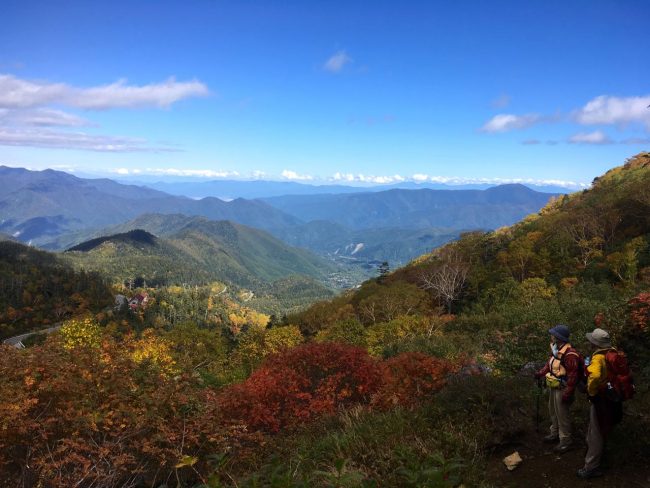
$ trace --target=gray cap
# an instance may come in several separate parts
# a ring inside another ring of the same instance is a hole
[[[600,328],[596,328],[590,333],[586,333],[586,337],[589,342],[601,348],[608,348],[612,347],[610,337],[608,332]]]

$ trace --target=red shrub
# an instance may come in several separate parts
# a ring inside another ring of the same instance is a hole
[[[447,360],[435,358],[419,352],[406,352],[384,361],[383,366],[383,385],[372,403],[380,407],[387,407],[397,405],[413,406],[427,396],[439,390],[445,385],[447,375],[455,369],[454,365]]]
[[[367,403],[380,386],[382,378],[380,365],[363,349],[338,343],[309,343],[271,356],[244,382],[225,389],[220,395],[220,405],[226,418],[244,421],[250,428],[275,432],[286,426],[301,423],[323,414],[334,414],[339,407],[360,403]]]
[[[640,330],[647,330],[650,325],[650,293],[646,292],[638,295],[630,300],[628,303],[630,310],[630,320],[633,326]]]

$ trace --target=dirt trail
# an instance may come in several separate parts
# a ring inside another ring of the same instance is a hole
[[[647,462],[640,464],[637,460],[626,463],[624,454],[617,456],[615,463],[611,461],[612,456],[606,453],[603,463],[603,477],[586,480],[579,479],[576,475],[577,469],[583,466],[586,445],[584,441],[584,428],[577,429],[575,448],[561,456],[555,454],[552,450],[553,446],[542,442],[542,438],[546,433],[546,422],[542,422],[539,435],[532,429],[524,434],[517,444],[501,447],[494,452],[489,462],[486,475],[490,482],[501,488],[597,488],[650,488],[650,451],[646,456]],[[524,461],[512,473],[507,470],[501,459],[517,450]]]

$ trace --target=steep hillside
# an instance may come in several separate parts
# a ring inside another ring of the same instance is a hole
[[[186,215],[197,215],[216,220],[226,219],[264,229],[281,229],[298,224],[298,220],[283,213],[262,202],[239,200],[225,202],[216,198],[207,198],[199,200],[169,195],[152,189],[130,185],[124,185],[105,179],[83,179],[59,171],[47,170],[38,172],[1,166],[0,179],[3,183],[0,193],[0,231],[12,235],[22,241],[39,245],[54,241],[62,234],[81,229],[97,229],[124,222],[144,213],[182,213]]]
[[[211,221],[201,217],[148,215],[121,226],[124,232],[91,240],[70,248],[65,255],[76,266],[100,271],[119,280],[142,278],[150,284],[191,283],[205,283],[218,280],[248,287],[254,287],[295,274],[323,280],[335,269],[331,264],[303,250],[289,247],[265,232],[226,221]]]
[[[354,229],[383,228],[418,229],[436,228],[465,229],[492,229],[511,224],[528,214],[537,211],[548,202],[549,194],[536,192],[522,185],[504,185],[484,190],[391,190],[387,191],[337,195],[332,194],[274,197],[263,200],[280,210],[304,221],[327,220]]]

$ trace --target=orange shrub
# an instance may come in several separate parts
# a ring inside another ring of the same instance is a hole
[[[200,384],[194,376],[186,374],[171,378],[152,365],[133,361],[130,341],[120,344],[107,340],[97,348],[79,348],[69,351],[53,338],[43,346],[19,351],[6,345],[0,347],[0,486],[43,486],[60,488],[76,486],[130,486],[134,479],[140,479],[143,485],[155,486],[171,476],[190,485],[201,481],[189,465],[201,470],[208,454],[228,449],[237,426],[224,421],[219,415],[213,392]]]

